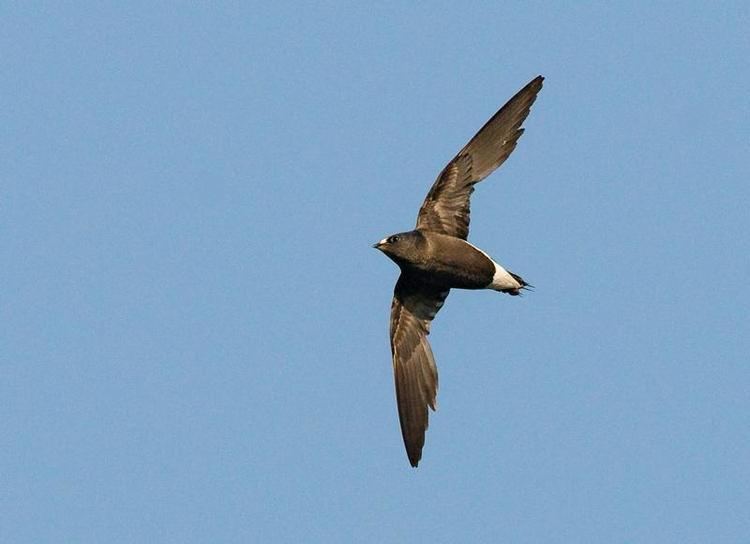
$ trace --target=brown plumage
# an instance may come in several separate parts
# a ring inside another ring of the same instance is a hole
[[[443,170],[428,193],[419,211],[416,228],[446,234],[466,240],[468,234],[470,214],[470,197],[476,183],[480,182],[502,164],[512,152],[524,130],[521,126],[542,87],[544,77],[538,76],[530,82],[505,104],[478,132]]]
[[[438,381],[437,367],[427,338],[431,321],[442,306],[451,288],[477,289],[488,288],[515,295],[528,285],[521,277],[504,269],[485,253],[467,242],[470,217],[470,196],[476,185],[504,162],[514,149],[523,131],[521,126],[542,87],[543,77],[539,75],[517,93],[492,117],[442,171],[427,195],[420,209],[415,230],[391,236],[374,245],[400,266],[401,274],[397,282],[391,307],[390,332],[398,410],[403,438],[410,464],[416,468],[421,457],[428,421],[428,407],[435,410]]]

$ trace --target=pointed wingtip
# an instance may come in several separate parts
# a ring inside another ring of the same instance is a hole
[[[533,90],[536,95],[539,92],[543,86],[543,83],[545,79],[543,75],[538,75],[533,79],[526,85],[525,89]]]
[[[525,91],[533,91],[535,95],[540,91],[543,86],[543,83],[545,79],[543,75],[538,75],[527,83],[524,87],[519,93],[520,94]]]
[[[412,444],[409,445],[405,444],[406,448],[406,453],[411,467],[416,468],[421,460],[422,456],[423,442],[422,445]]]

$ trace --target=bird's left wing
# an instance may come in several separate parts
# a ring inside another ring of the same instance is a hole
[[[419,211],[416,228],[437,232],[460,238],[467,239],[470,217],[470,196],[474,189],[474,185],[484,179],[504,162],[514,149],[523,131],[521,125],[528,115],[537,95],[542,88],[543,76],[537,76],[507,102],[478,132],[442,171],[428,193]]]
[[[396,285],[391,308],[390,333],[397,401],[401,430],[408,457],[412,466],[416,467],[421,457],[428,421],[428,407],[435,410],[438,384],[438,373],[432,352],[427,337],[429,333],[430,323],[443,304],[450,290],[425,286],[413,281],[407,274],[402,273]]]

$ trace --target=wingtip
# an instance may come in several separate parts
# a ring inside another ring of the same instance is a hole
[[[527,85],[527,87],[537,89],[537,93],[543,86],[543,83],[545,79],[545,77],[541,75],[537,75],[535,78],[530,81]]]
[[[423,442],[422,445],[412,444],[405,444],[407,457],[412,468],[417,468],[422,456]]]

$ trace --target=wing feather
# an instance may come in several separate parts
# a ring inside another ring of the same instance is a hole
[[[395,287],[391,310],[390,333],[397,401],[401,430],[408,457],[412,466],[416,467],[421,457],[428,421],[428,407],[435,411],[438,382],[438,375],[434,357],[427,338],[431,321],[442,306],[449,291],[436,288],[421,286],[402,273]]]
[[[531,107],[542,87],[544,77],[537,76],[507,102],[477,133],[442,171],[428,193],[419,211],[417,222],[417,229],[432,231],[466,239],[468,235],[470,216],[470,196],[474,189],[474,185],[484,179],[505,161],[515,148],[518,140],[524,131],[521,125],[528,115]]]

